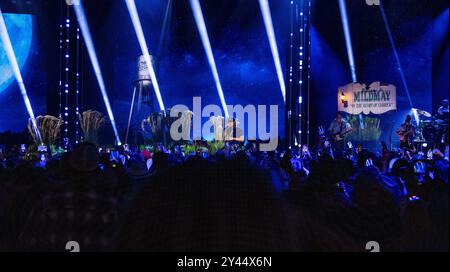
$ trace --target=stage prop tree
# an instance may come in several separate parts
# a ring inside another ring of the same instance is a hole
[[[187,110],[188,111],[184,111],[182,115],[182,122],[183,128],[182,128],[185,133],[185,139],[189,139],[190,138],[191,130],[192,119],[194,115],[195,114],[191,111]]]
[[[99,135],[102,128],[107,124],[107,120],[104,114],[100,112],[96,111],[88,110],[79,115],[80,124],[84,135],[84,141],[89,142],[95,144],[99,144]]]
[[[224,117],[220,116],[213,116],[211,117],[210,118],[210,122],[213,124],[214,136],[215,141],[219,142],[224,141],[224,134],[223,136],[224,130]]]
[[[163,134],[164,124],[166,120],[165,119],[164,115],[163,115],[159,113],[153,113],[147,118],[141,121],[141,128],[144,135],[151,135],[151,140],[156,143],[163,140]],[[146,137],[150,140],[150,136]]]
[[[28,128],[29,132],[37,146],[43,144],[49,146],[55,146],[59,138],[60,134],[61,125],[63,124],[63,119],[48,115],[47,115],[45,116],[38,116],[36,119],[36,123],[40,134],[42,139],[42,143],[39,139],[39,137],[33,127],[32,121],[30,118],[28,121]]]

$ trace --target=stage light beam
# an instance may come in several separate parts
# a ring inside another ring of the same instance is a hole
[[[356,66],[354,58],[354,54],[353,50],[351,34],[349,23],[347,10],[345,0],[337,0],[339,1],[339,5],[342,24],[343,25],[344,35],[346,43],[347,55],[348,53],[349,66],[351,71],[352,81],[354,83],[358,82],[356,70]],[[359,114],[359,123],[361,128],[364,129],[365,125],[364,123],[364,119],[362,114]]]
[[[138,40],[140,46],[149,71],[152,82],[154,89],[161,111],[165,111],[165,107],[162,98],[159,85],[157,80],[156,75],[150,56],[146,40],[144,35],[142,26],[140,21],[135,2],[134,0],[125,0],[132,22],[137,36]]]
[[[5,21],[1,9],[0,10],[0,36],[2,43],[3,47],[5,50],[12,69],[16,79],[29,116],[32,122],[33,128],[34,129],[39,141],[42,143],[41,135],[37,125],[35,117],[31,104],[30,100],[27,94],[27,92],[16,57],[14,51],[7,29]]]
[[[346,44],[347,51],[349,62],[349,64],[352,76],[353,83],[357,82],[356,65],[355,65],[353,49],[351,35],[348,18],[347,10],[345,0],[337,0],[339,1],[339,5],[341,17],[344,33]]]
[[[75,12],[81,31],[88,52],[98,83],[106,108],[115,136],[117,145],[121,145],[120,137],[119,136],[114,117],[108,96],[105,85],[101,70],[92,38],[90,30],[88,24],[83,6],[81,1],[76,1],[73,5]]]
[[[226,117],[229,117],[227,106],[225,99],[223,89],[220,80],[217,68],[212,49],[204,18],[203,14],[199,0],[190,0],[190,4],[192,9],[197,26],[203,45],[213,76],[223,109]]]
[[[386,13],[385,12],[384,7],[382,2],[380,0],[380,5],[379,5],[382,18],[388,35],[397,64],[404,88],[406,92],[411,109],[413,109],[414,105],[412,99],[406,79],[402,66],[398,52],[397,47],[394,40],[392,32],[390,28]]]
[[[282,68],[275,34],[270,8],[268,0],[259,0],[259,3],[264,22],[272,53],[276,70],[279,83],[283,98],[284,102],[286,102],[286,87]]]

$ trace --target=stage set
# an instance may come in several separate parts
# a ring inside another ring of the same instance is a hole
[[[30,144],[27,135],[12,134],[8,140],[6,132],[17,133],[25,129],[27,116],[32,139],[35,143],[68,150],[83,141],[112,146],[127,144],[137,146],[158,144],[171,145],[174,141],[169,132],[176,119],[182,120],[184,140],[223,141],[217,131],[226,129],[229,118],[235,118],[245,140],[268,140],[267,135],[260,135],[258,120],[251,120],[258,105],[278,107],[276,136],[279,149],[291,149],[304,144],[314,146],[320,134],[318,128],[326,126],[325,136],[330,142],[338,131],[348,146],[360,144],[371,150],[379,148],[379,142],[385,142],[390,150],[400,147],[400,137],[396,132],[408,114],[416,131],[409,138],[411,147],[422,149],[444,143],[448,133],[448,104],[446,90],[443,59],[446,29],[442,27],[445,5],[426,9],[423,3],[410,4],[417,10],[409,12],[388,1],[384,6],[358,1],[347,4],[341,0],[338,6],[306,1],[280,1],[271,9],[268,1],[261,1],[258,5],[239,3],[226,4],[228,14],[208,25],[199,2],[175,3],[171,1],[154,1],[155,9],[140,15],[151,22],[151,26],[143,26],[138,12],[140,3],[80,2],[48,1],[16,3],[4,1],[3,62],[1,130],[10,144]],[[192,127],[194,97],[203,98],[203,105],[218,105],[213,111],[198,111],[201,125]],[[327,130],[336,112],[344,113],[344,120],[350,129]],[[248,13],[256,7],[262,16],[250,19]],[[401,15],[411,22],[400,24],[395,20]],[[186,105],[185,110],[170,111],[178,105]],[[210,122],[209,132],[198,128]],[[223,122],[208,120],[216,114]],[[205,3],[206,13],[216,8]],[[105,8],[109,12],[98,17],[97,13]],[[330,18],[334,19],[332,32],[328,25]],[[422,34],[411,32],[417,26]],[[190,26],[178,27],[187,20]],[[270,131],[272,123],[261,130]]]
[[[71,180],[64,173],[94,172],[104,178],[108,169],[117,174],[108,173],[116,183],[125,175],[135,179],[168,179],[174,182],[187,174],[189,161],[199,169],[211,167],[208,173],[227,176],[217,179],[229,181],[240,196],[258,200],[247,212],[252,213],[265,205],[252,190],[265,195],[267,190],[250,182],[242,190],[237,188],[238,180],[252,180],[266,171],[272,173],[273,194],[284,194],[283,201],[290,202],[299,189],[312,180],[339,191],[352,205],[360,200],[360,209],[374,211],[368,206],[398,205],[400,221],[392,223],[394,211],[370,230],[385,250],[448,250],[448,243],[404,243],[404,238],[411,233],[402,229],[404,207],[412,203],[431,204],[435,185],[448,194],[448,172],[449,86],[448,1],[403,0],[102,0],[0,0],[0,177],[7,183],[15,180],[14,169],[45,169],[42,179]],[[221,244],[222,240],[194,245],[173,240],[163,245],[153,236],[141,245],[135,233],[127,242],[112,240],[109,232],[100,232],[106,236],[104,245],[77,240],[81,247],[93,250],[153,250],[240,249],[238,244]],[[238,218],[244,223],[245,249],[280,250],[326,250],[327,230],[317,235],[317,245],[301,236],[290,244],[282,237],[274,244],[266,244],[263,235],[255,238],[256,244],[252,244],[246,219]],[[342,244],[329,245],[331,250],[368,250],[361,243],[372,238],[364,234],[352,236],[356,226],[343,224],[337,232],[343,235]],[[5,249],[64,250],[55,239],[38,243],[14,239],[5,242]],[[365,195],[373,178],[396,201],[381,205],[368,201],[375,196]],[[430,224],[439,229],[437,238],[429,229],[422,239],[439,239],[448,234],[429,212]],[[157,212],[147,212],[157,205],[149,200],[137,199],[147,216],[162,216]],[[139,230],[138,221],[134,213],[124,226],[128,230]],[[210,191],[218,194],[221,187],[227,194],[217,197],[227,203],[228,191],[219,184]],[[21,228],[18,237],[38,235],[28,228]],[[382,229],[389,223],[398,224],[398,234]],[[324,217],[308,223],[326,227],[330,223]],[[156,224],[184,225],[175,219]],[[268,224],[263,222],[266,234],[276,235]],[[250,217],[261,223],[263,212]],[[301,216],[314,206],[308,202]],[[371,225],[366,221],[360,216],[360,226]],[[190,192],[180,198],[188,199],[196,193]],[[276,212],[272,202],[267,213]],[[168,196],[162,188],[161,201]],[[207,178],[193,170],[202,180]],[[178,237],[174,226],[171,233]],[[380,212],[375,218],[385,218]],[[235,171],[244,173],[237,178]]]

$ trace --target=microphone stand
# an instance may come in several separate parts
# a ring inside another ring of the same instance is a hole
[[[390,146],[389,148],[391,152],[392,150],[392,137],[394,125],[394,122],[391,122],[390,135],[389,140]]]

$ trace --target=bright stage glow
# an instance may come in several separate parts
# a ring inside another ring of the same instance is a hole
[[[194,15],[198,30],[200,34],[201,38],[211,69],[213,76],[219,95],[224,112],[227,119],[229,116],[228,110],[218,72],[211,46],[209,36],[207,30],[206,25],[199,0],[190,0],[190,4]]]
[[[4,48],[6,52],[7,56],[16,79],[24,101],[27,110],[29,115],[32,122],[33,128],[39,140],[42,141],[41,135],[37,126],[35,117],[27,92],[15,54],[12,45],[7,29],[1,9],[0,10],[0,37]]]
[[[89,55],[98,83],[106,108],[116,139],[116,144],[121,145],[120,137],[119,136],[114,117],[106,89],[104,81],[95,49],[90,31],[85,14],[85,12],[81,1],[77,2],[73,5],[76,15],[82,34]]]
[[[267,0],[259,0],[259,2],[266,30],[270,45],[276,69],[278,79],[284,102],[286,102],[286,87],[282,68],[281,67],[281,63],[279,55],[275,33],[269,4]]]
[[[419,113],[417,108],[412,108],[411,112],[412,114],[412,118],[413,116],[414,120],[416,123],[418,125],[420,121]]]
[[[347,51],[352,77],[353,82],[357,82],[356,67],[354,59],[353,49],[351,35],[349,24],[348,17],[345,0],[337,0],[339,1],[339,5],[342,23],[345,37]]]
[[[158,102],[161,110],[165,112],[165,107],[162,98],[159,86],[154,68],[150,58],[150,56],[148,48],[143,31],[140,19],[137,10],[136,5],[134,0],[125,0],[128,9],[135,31],[145,60],[147,64],[152,82]]]

